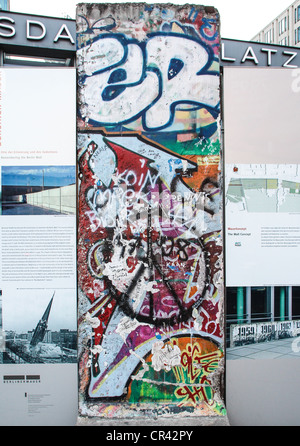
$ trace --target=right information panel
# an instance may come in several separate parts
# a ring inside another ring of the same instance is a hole
[[[300,169],[298,123],[300,108],[300,69],[274,68],[224,68],[224,129],[225,163],[225,226],[226,248],[227,324],[227,359],[255,359],[299,357],[300,297],[298,266],[297,260],[300,254]]]
[[[300,168],[298,126],[300,108],[298,80],[299,70],[288,69],[252,68],[224,68],[224,125],[225,145],[226,255],[226,272],[227,286],[260,286],[295,285],[299,284],[297,259],[300,254]]]

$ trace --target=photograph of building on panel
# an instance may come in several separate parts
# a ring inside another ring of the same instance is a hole
[[[45,214],[49,215],[62,214],[75,214],[76,208],[76,170],[75,166],[4,166],[1,170],[2,197],[1,201],[2,215],[36,215]]]

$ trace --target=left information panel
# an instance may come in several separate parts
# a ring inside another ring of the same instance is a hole
[[[77,352],[76,247],[76,70],[72,68],[1,68],[0,73],[0,325],[0,425],[75,425],[77,417]]]

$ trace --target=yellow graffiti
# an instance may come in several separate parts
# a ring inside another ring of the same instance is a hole
[[[173,371],[175,375],[176,380],[179,384],[175,391],[175,395],[180,401],[179,406],[188,405],[193,405],[193,406],[202,401],[209,405],[213,404],[213,399],[214,391],[209,375],[218,369],[220,360],[223,356],[223,352],[218,349],[211,351],[204,349],[200,342],[187,343],[183,349],[181,345],[181,362],[180,366],[173,367]]]

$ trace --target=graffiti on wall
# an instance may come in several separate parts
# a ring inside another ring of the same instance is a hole
[[[78,243],[80,394],[80,410],[82,415],[118,416],[122,409],[157,410],[157,404],[173,413],[184,410],[205,414],[224,414],[223,387],[223,275],[221,219],[220,158],[220,104],[218,50],[219,46],[218,15],[214,9],[208,13],[203,7],[182,7],[140,4],[128,5],[82,5],[77,8],[78,111],[79,216]]]

